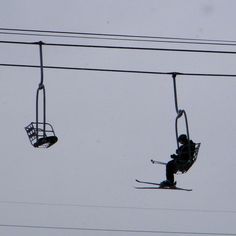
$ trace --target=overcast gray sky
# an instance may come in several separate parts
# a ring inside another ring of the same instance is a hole
[[[40,69],[0,67],[1,80],[0,93],[1,117],[0,182],[1,189],[0,202],[0,235],[35,236],[96,235],[151,235],[156,231],[156,235],[183,235],[176,232],[213,233],[236,235],[235,216],[236,217],[234,175],[236,165],[235,126],[236,115],[235,104],[235,78],[179,76],[178,81],[179,106],[185,109],[188,115],[191,139],[202,144],[198,160],[188,174],[176,176],[177,184],[182,187],[193,188],[192,192],[157,190],[134,190],[136,178],[160,183],[165,177],[165,169],[161,166],[155,166],[150,163],[150,158],[167,161],[176,148],[174,125],[175,115],[172,81],[170,76],[162,75],[148,75],[82,71],[45,70],[45,83],[47,95],[47,121],[52,124],[59,139],[57,143],[49,149],[36,149],[31,146],[24,129],[30,122],[35,120],[35,96],[40,77]],[[85,0],[20,0],[1,0],[0,11],[0,28],[17,28],[47,30],[174,37],[236,40],[235,19],[236,2],[232,0],[223,1],[219,0]],[[149,51],[137,51],[58,47],[44,46],[44,65],[138,70],[236,74],[235,63],[235,55]],[[0,40],[23,41],[32,42],[41,40],[50,43],[64,43],[151,47],[173,47],[190,49],[219,50],[235,50],[234,46],[184,45],[172,45],[160,43],[116,41],[11,35],[0,34]],[[39,64],[39,51],[37,46],[4,44],[0,44],[1,55],[0,63]],[[64,227],[66,229],[51,229],[42,227]],[[99,231],[98,229],[110,229],[115,231]],[[31,226],[43,226],[40,228],[28,228]],[[149,231],[140,233],[130,231]]]

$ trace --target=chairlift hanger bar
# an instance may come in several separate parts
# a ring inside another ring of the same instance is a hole
[[[69,44],[49,43],[43,43],[43,45],[48,46],[68,47],[75,47],[92,48],[109,49],[128,50],[137,50],[156,51],[160,51],[175,52],[194,53],[204,53],[211,54],[209,53],[220,54],[236,54],[236,51],[213,50],[204,50],[192,49],[188,49],[164,48],[160,48],[142,47],[138,47],[118,46],[114,46],[100,45],[96,45],[76,44]],[[10,44],[14,44],[33,45],[37,45],[40,43],[38,42],[33,42],[13,41],[0,41],[0,43]]]
[[[192,76],[211,77],[236,77],[236,74],[224,74],[204,73],[195,73],[181,72],[183,73],[177,72],[169,72],[153,71],[149,71],[129,70],[112,69],[98,68],[92,68],[74,67],[54,66],[43,66],[44,69],[66,70],[71,70],[88,71],[107,72],[120,73],[124,73],[141,74],[160,75],[170,75],[175,74],[181,76]],[[22,64],[14,64],[0,63],[0,66],[5,67],[13,67],[32,68],[42,68],[38,65]]]

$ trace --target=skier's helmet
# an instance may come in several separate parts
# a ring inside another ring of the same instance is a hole
[[[188,140],[187,135],[183,134],[181,134],[178,138],[178,142],[186,142]]]

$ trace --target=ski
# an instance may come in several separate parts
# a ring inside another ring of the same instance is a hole
[[[150,189],[159,190],[157,189],[162,190],[177,190],[188,191],[192,191],[192,189],[181,188],[177,187],[170,187],[172,188],[168,187],[135,187],[135,189]]]
[[[136,179],[136,182],[146,184],[156,185],[160,186],[160,183],[149,182],[143,181]]]
[[[136,179],[136,182],[146,184],[155,185],[157,186],[145,187],[134,187],[137,189],[154,189],[158,190],[156,189],[172,190],[177,190],[188,191],[192,191],[192,189],[183,188],[174,186],[175,187],[160,187],[160,183],[155,183],[151,182],[141,181]]]

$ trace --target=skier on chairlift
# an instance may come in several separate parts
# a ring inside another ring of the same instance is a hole
[[[195,144],[192,140],[188,140],[188,139],[187,135],[183,134],[181,134],[178,138],[178,142],[182,145],[176,150],[176,154],[172,154],[170,157],[174,160],[169,161],[166,165],[166,180],[162,181],[160,185],[162,187],[175,187],[176,185],[176,181],[174,181],[174,173],[175,175],[178,171],[181,165],[183,166],[185,164],[190,160],[192,155],[194,154],[195,148]]]

